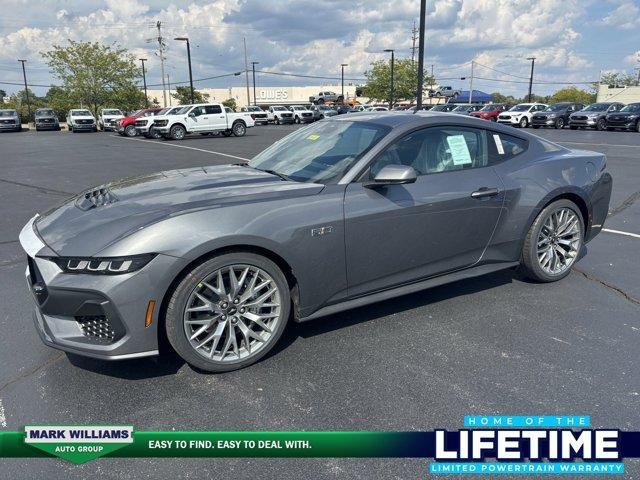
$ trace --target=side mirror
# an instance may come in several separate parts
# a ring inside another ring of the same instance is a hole
[[[413,167],[403,165],[391,164],[393,165],[388,165],[382,168],[375,177],[373,181],[367,182],[364,185],[365,188],[376,188],[389,185],[414,183],[417,178],[417,174]]]
[[[190,112],[188,115],[189,117],[193,118],[197,117],[196,116],[194,112]]]

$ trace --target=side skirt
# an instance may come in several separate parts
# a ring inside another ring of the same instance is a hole
[[[308,316],[296,319],[297,322],[304,322],[344,311],[408,294],[460,280],[471,278],[514,267],[519,265],[519,262],[503,262],[499,263],[486,264],[467,269],[461,270],[438,276],[386,290],[381,291],[365,296],[326,306]]]

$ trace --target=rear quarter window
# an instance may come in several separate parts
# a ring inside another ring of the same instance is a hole
[[[529,146],[529,141],[510,135],[493,131],[489,131],[488,134],[489,139],[488,143],[489,157],[489,164],[496,164],[513,158],[521,154],[527,150]]]

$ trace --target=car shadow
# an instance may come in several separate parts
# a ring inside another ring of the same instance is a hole
[[[98,374],[128,380],[139,380],[174,375],[186,362],[171,349],[158,356],[139,359],[116,361],[105,361],[67,353],[67,357],[70,363],[76,367]]]

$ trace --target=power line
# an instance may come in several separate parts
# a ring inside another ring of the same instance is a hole
[[[286,76],[304,78],[324,79],[329,80],[341,80],[341,77],[335,77],[321,76],[311,75],[297,74],[282,72],[278,72],[261,70],[257,70],[256,72],[271,75]],[[365,81],[365,78],[346,78],[343,80],[354,81]]]

